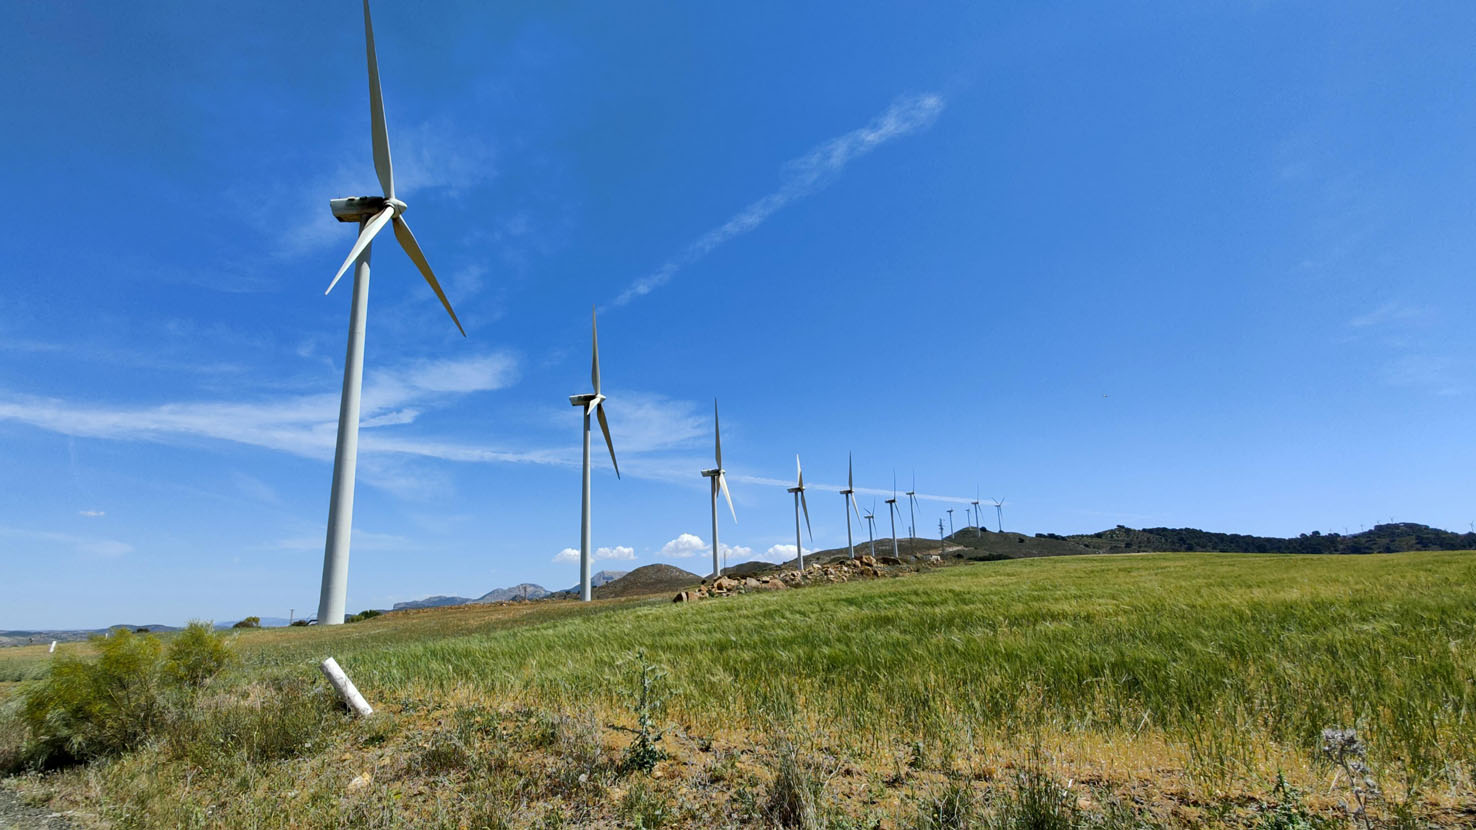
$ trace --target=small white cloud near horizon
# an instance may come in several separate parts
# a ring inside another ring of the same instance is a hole
[[[674,558],[691,558],[710,548],[699,536],[688,533],[682,533],[677,537],[665,543],[658,552],[659,556]]]
[[[664,544],[657,553],[659,557],[684,559],[699,556],[710,555],[711,545],[699,536],[689,533],[681,533],[675,538]],[[731,564],[735,564],[753,556],[752,547],[735,545],[719,542],[719,555]]]
[[[636,559],[634,549],[628,546],[596,547],[593,556],[593,560],[632,560]],[[580,550],[572,547],[566,547],[555,554],[551,561],[555,563],[577,563],[580,559]]]
[[[106,512],[99,510],[79,510],[78,514],[83,517],[94,518],[103,517]]]
[[[779,188],[748,205],[721,225],[702,235],[652,273],[632,283],[611,304],[621,306],[666,284],[680,270],[696,262],[721,245],[756,228],[777,211],[794,201],[820,190],[836,178],[851,161],[894,139],[930,127],[944,108],[946,100],[937,92],[900,96],[882,113],[866,125],[820,144],[808,153],[785,164]]]
[[[782,563],[796,558],[797,554],[797,549],[795,545],[780,544],[772,546],[765,551],[759,558],[763,561],[774,563]]]

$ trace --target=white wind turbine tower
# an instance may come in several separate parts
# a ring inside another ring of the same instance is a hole
[[[905,493],[909,500],[909,513],[910,523],[909,528],[911,537],[916,537],[915,514],[915,508],[917,503],[915,487],[915,471],[913,477],[912,489]]]
[[[900,508],[897,505],[897,498],[895,472],[894,473],[894,479],[893,498],[884,501],[889,505],[889,517],[891,524],[891,533],[893,552],[894,558],[900,558],[898,547],[896,532],[896,519],[900,512]]]
[[[972,508],[974,512],[974,517],[976,537],[981,537],[980,525],[982,520],[980,513],[980,502],[978,492],[978,487],[976,484],[976,499],[971,502]]]
[[[1002,507],[1005,502],[1003,499],[992,499],[997,513],[998,532],[1002,532]]]
[[[601,377],[599,363],[597,324],[594,308],[592,311],[592,375],[593,393],[570,396],[571,405],[583,408],[583,466],[582,475],[580,589],[581,600],[587,602],[592,599],[591,570],[591,507],[590,419],[592,414],[596,416],[603,434],[617,477],[619,472],[603,404],[606,398],[601,392]]]
[[[330,208],[338,221],[359,223],[361,232],[328,288],[330,292],[351,264],[356,263],[340,411],[338,425],[318,618],[319,624],[342,624],[344,617],[356,467],[364,341],[370,271],[370,242],[388,224],[392,224],[397,239],[465,337],[465,332],[403,217],[407,204],[396,198],[374,41],[368,3],[364,0],[364,13],[371,124],[371,137],[375,169],[384,195],[330,199]]]
[[[864,518],[868,524],[868,533],[869,539],[870,555],[875,559],[874,528],[874,509],[875,501],[870,510],[865,514]]]
[[[804,568],[803,551],[800,530],[800,515],[803,508],[806,529],[810,529],[810,521],[804,494],[805,490],[799,456],[796,457],[797,475],[797,485],[786,491],[794,495],[795,511],[797,562],[799,571],[803,574]],[[811,529],[810,537],[813,544],[813,534]]]
[[[726,482],[725,471],[722,466],[720,430],[716,398],[714,404],[715,454],[716,467],[702,471],[701,475],[710,479],[711,493],[713,578],[720,576],[722,569],[719,562],[719,552],[717,498],[720,489],[725,499],[736,524],[736,514]]]
[[[848,453],[848,483],[847,488],[839,492],[845,497],[848,509],[846,512],[848,551],[851,559],[855,559],[854,546],[852,540],[851,515],[854,511],[859,521],[860,513],[854,498],[853,469],[851,458]]]
[[[953,516],[954,508],[948,508],[946,511],[948,515],[948,519],[949,535],[953,535],[954,531],[953,520]]]

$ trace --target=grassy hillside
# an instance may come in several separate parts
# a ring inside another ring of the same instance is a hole
[[[1318,750],[1324,728],[1357,728],[1384,796],[1374,807],[1385,818],[1410,810],[1452,827],[1476,814],[1471,777],[1476,750],[1476,554],[1417,553],[1355,557],[1169,554],[1031,559],[980,563],[906,577],[675,605],[665,599],[426,609],[339,627],[244,632],[236,642],[245,664],[219,682],[218,695],[260,702],[271,677],[313,677],[315,661],[334,655],[380,712],[365,723],[338,722],[312,745],[269,760],[233,755],[227,740],[214,756],[157,742],[118,761],[24,780],[27,790],[121,826],[176,825],[199,816],[204,825],[333,826],[328,815],[377,816],[360,827],[491,822],[631,825],[631,809],[669,827],[776,822],[775,793],[813,782],[816,820],[836,826],[907,826],[950,792],[1006,812],[1022,770],[1071,784],[1072,809],[1169,825],[1255,824],[1269,807],[1278,770],[1304,792],[1310,810],[1338,811],[1334,769]],[[615,762],[631,739],[635,652],[664,669],[669,701],[657,721],[675,728],[662,745],[673,755],[650,775],[620,775]],[[47,659],[42,648],[0,651],[0,681],[35,677]]]

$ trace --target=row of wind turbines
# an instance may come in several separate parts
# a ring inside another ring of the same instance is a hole
[[[383,195],[330,199],[330,209],[338,221],[359,224],[358,236],[324,294],[330,293],[351,266],[355,266],[350,310],[348,339],[334,457],[334,464],[317,621],[321,624],[342,624],[345,614],[348,563],[354,501],[363,363],[372,242],[386,226],[392,226],[397,241],[419,271],[463,337],[465,331],[403,216],[409,205],[397,198],[369,4],[363,0],[373,162]],[[580,596],[585,602],[591,600],[591,417],[598,421],[618,479],[619,470],[604,406],[606,398],[601,391],[597,322],[592,314],[592,392],[569,396],[570,404],[583,409],[583,445],[580,566]],[[737,519],[723,466],[720,431],[716,400],[714,406],[715,466],[700,473],[709,480],[712,518],[712,577],[721,575],[717,496],[721,493],[736,524]],[[801,514],[808,530],[809,520],[802,469],[796,456],[797,484],[787,491],[794,495],[797,560],[803,571],[804,553],[800,531]],[[854,559],[851,516],[860,517],[849,461],[847,487],[840,492],[846,498],[847,548]],[[891,518],[893,555],[897,556],[896,520],[900,515],[894,477],[893,498],[886,500]],[[911,527],[915,527],[916,493],[915,487],[907,492]],[[866,515],[873,556],[875,552],[874,506]],[[994,500],[1002,532],[1002,500]],[[978,532],[978,497],[971,503]]]

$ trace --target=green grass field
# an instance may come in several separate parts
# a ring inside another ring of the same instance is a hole
[[[728,826],[779,821],[762,808],[795,762],[812,773],[819,824],[909,826],[946,786],[965,786],[984,804],[1020,770],[1038,770],[1072,787],[1082,811],[1137,804],[1134,821],[1175,826],[1257,824],[1281,771],[1315,812],[1340,815],[1337,769],[1319,753],[1322,729],[1357,728],[1382,791],[1376,811],[1381,821],[1417,815],[1443,825],[1476,819],[1471,775],[1476,752],[1476,555],[1462,552],[1335,557],[1228,554],[1159,554],[1017,560],[952,567],[918,575],[675,605],[662,599],[437,609],[337,627],[244,632],[235,644],[244,662],[218,681],[215,695],[261,702],[266,678],[314,677],[316,661],[334,655],[380,712],[365,723],[337,723],[312,746],[269,759],[205,757],[159,740],[120,759],[14,781],[33,797],[112,826],[331,826],[328,816],[357,816],[355,826],[633,825]],[[630,740],[631,656],[638,650],[666,670],[669,759],[650,777],[615,774],[608,763]],[[44,648],[0,650],[0,678],[14,699],[46,668]],[[425,760],[439,742],[457,747],[450,765]],[[570,758],[583,759],[585,779],[566,780]]]

